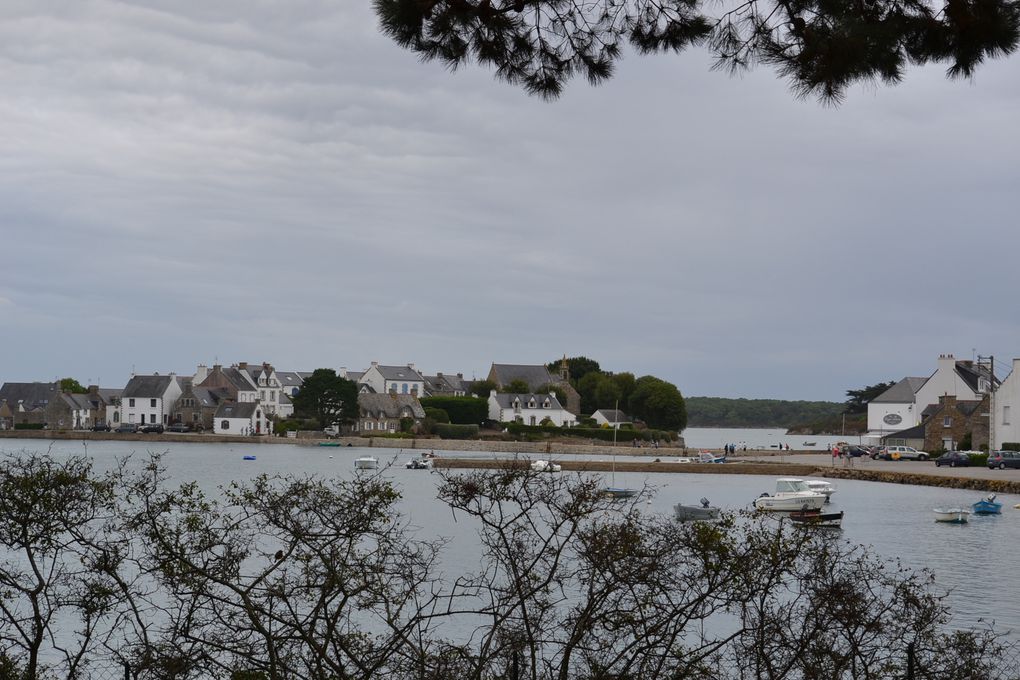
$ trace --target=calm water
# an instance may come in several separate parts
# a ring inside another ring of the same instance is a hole
[[[839,481],[831,508],[846,511],[842,539],[869,545],[883,558],[901,560],[906,566],[931,568],[936,572],[938,586],[951,590],[950,599],[956,627],[971,627],[983,621],[995,621],[997,629],[1020,632],[1020,587],[1009,579],[996,579],[995,587],[986,586],[987,574],[997,567],[1010,573],[1020,539],[1020,511],[1012,508],[1020,496],[1001,496],[1005,513],[998,517],[974,517],[969,525],[959,526],[934,523],[931,508],[946,505],[967,505],[979,499],[981,492],[862,482]],[[384,462],[394,460],[394,466],[384,472],[401,489],[403,509],[411,524],[420,527],[422,537],[444,536],[452,538],[446,564],[477,565],[473,528],[461,523],[435,498],[439,476],[425,471],[404,469],[403,464],[420,452],[374,449],[310,447],[287,445],[176,444],[167,445],[164,461],[173,481],[199,480],[210,489],[259,474],[319,474],[353,478],[353,458],[369,453]],[[647,512],[671,514],[674,502],[693,502],[704,496],[720,507],[734,510],[747,507],[762,491],[773,491],[774,481],[771,477],[731,475],[616,473],[616,484],[637,487],[648,484],[657,491],[645,508]],[[86,450],[100,469],[131,453],[146,454],[139,442],[90,442]],[[0,452],[45,451],[49,445],[35,440],[1,440]],[[81,442],[54,441],[51,453],[58,456],[87,453]],[[257,461],[242,461],[242,455],[257,455]]]
[[[746,445],[748,449],[776,449],[779,444],[789,445],[792,450],[825,450],[838,441],[858,442],[858,436],[818,435],[787,435],[785,429],[689,428],[682,432],[686,445],[690,448],[720,448],[725,444],[733,444],[739,447]]]

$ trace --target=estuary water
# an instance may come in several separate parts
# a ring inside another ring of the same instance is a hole
[[[839,441],[847,441],[851,443],[858,443],[860,437],[833,435],[788,435],[784,429],[770,428],[689,428],[681,432],[688,448],[721,448],[726,444],[732,444],[741,448],[745,445],[748,450],[776,450],[779,445],[789,445],[791,450],[814,450],[823,451],[831,448],[832,444]]]
[[[982,496],[982,492],[866,482],[840,481],[830,508],[845,511],[843,530],[834,534],[842,540],[868,545],[883,559],[914,568],[928,567],[935,572],[937,586],[948,591],[954,627],[967,628],[994,622],[997,629],[1020,639],[1020,586],[999,572],[1011,573],[1020,543],[1020,510],[1013,509],[1020,496],[999,496],[1005,507],[1002,516],[976,517],[963,526],[934,523],[932,508],[940,506],[968,506]],[[163,459],[172,482],[198,481],[209,490],[263,473],[274,475],[321,475],[354,478],[353,459],[368,454],[393,465],[381,472],[400,489],[402,511],[421,538],[445,537],[450,539],[444,563],[470,570],[479,564],[475,529],[435,499],[440,476],[427,470],[406,470],[404,464],[421,452],[378,449],[286,445],[176,443],[155,445],[151,451],[165,454]],[[615,473],[615,485],[640,488],[647,485],[654,493],[641,511],[671,515],[673,503],[694,503],[702,497],[727,510],[745,509],[762,492],[775,490],[773,477],[739,475]],[[0,454],[49,451],[54,456],[89,455],[99,470],[114,465],[117,459],[133,454],[140,461],[149,453],[142,442],[79,442],[0,439]],[[257,457],[254,461],[242,460],[245,455]],[[476,453],[476,457],[491,457],[490,453]]]

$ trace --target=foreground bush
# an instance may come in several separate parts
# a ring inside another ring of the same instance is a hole
[[[989,631],[944,632],[950,614],[927,574],[891,566],[861,548],[754,516],[730,516],[717,523],[682,523],[641,513],[641,498],[626,506],[602,496],[598,480],[509,469],[444,476],[438,499],[478,541],[473,559],[439,569],[444,542],[419,540],[400,513],[398,492],[380,476],[352,480],[261,476],[208,494],[195,483],[167,485],[159,459],[96,474],[86,459],[7,458],[0,467],[0,543],[15,559],[0,561],[0,642],[14,678],[90,677],[90,662],[124,662],[134,678],[333,679],[499,679],[838,680],[905,677],[909,644],[917,660],[914,678],[929,680],[998,680],[1015,676],[1005,661],[1002,641]]]

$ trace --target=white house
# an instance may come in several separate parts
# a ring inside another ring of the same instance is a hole
[[[425,395],[425,379],[415,368],[413,363],[405,366],[385,366],[373,361],[370,368],[365,371],[358,381],[359,384],[368,385],[375,393],[382,394],[390,393],[414,395],[420,397]]]
[[[249,402],[243,403],[227,403],[221,404],[214,415],[213,424],[213,430],[215,434],[239,435],[251,435],[272,434],[272,422],[260,404]]]
[[[599,409],[593,413],[591,417],[595,420],[597,425],[601,427],[604,426],[618,430],[621,425],[632,424],[632,420],[622,411],[615,409]]]
[[[914,427],[922,422],[922,416],[927,406],[939,404],[940,397],[953,396],[959,401],[980,401],[988,391],[994,380],[986,367],[978,365],[969,360],[956,360],[952,354],[939,355],[936,371],[927,378],[905,378],[868,403],[868,432],[865,437],[875,439]]]
[[[1020,359],[1014,358],[1012,362],[1012,371],[1001,383],[993,395],[992,400],[994,435],[991,443],[993,447],[1000,448],[1004,442],[1014,443],[1020,442],[1020,420],[1018,420],[1018,408],[1020,408]]]
[[[557,426],[568,427],[576,425],[576,418],[560,404],[555,394],[533,394],[498,393],[493,389],[488,400],[488,409],[489,419],[501,422],[518,422],[528,425],[540,425],[547,418]]]
[[[167,424],[174,405],[183,390],[180,380],[175,374],[162,375],[133,376],[126,385],[121,396],[120,422],[144,424]]]
[[[912,427],[919,423],[923,407],[917,408],[915,404],[917,390],[921,388],[927,379],[922,377],[905,377],[894,385],[868,403],[868,433],[878,438],[885,435]]]

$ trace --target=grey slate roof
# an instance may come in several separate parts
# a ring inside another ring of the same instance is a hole
[[[872,399],[870,403],[913,403],[915,398],[915,394],[927,380],[929,378],[917,377],[905,377],[894,385],[878,396]]]
[[[304,378],[297,372],[288,372],[276,371],[277,378],[283,387],[299,387],[304,383]]]
[[[600,409],[595,412],[600,413],[609,423],[628,423],[632,420],[622,411],[614,409]]]
[[[201,387],[193,387],[191,391],[198,405],[205,408],[209,408],[215,406],[229,396],[225,389],[213,389]]]
[[[6,400],[13,410],[20,401],[26,410],[44,406],[58,394],[58,383],[43,382],[21,383],[13,383],[9,382],[0,387],[0,401]]]
[[[515,380],[522,380],[527,383],[530,390],[535,390],[544,385],[559,382],[560,378],[551,374],[544,365],[525,365],[499,364],[493,363],[490,373],[494,375],[497,385],[504,386]]]
[[[380,373],[385,380],[400,381],[406,380],[411,381],[424,381],[423,376],[416,370],[408,366],[392,366],[376,365],[375,367]]]
[[[426,391],[433,393],[450,393],[458,391],[467,391],[468,387],[467,382],[461,377],[456,374],[438,374],[433,376],[423,375],[425,382]]]
[[[497,393],[495,396],[497,403],[501,408],[513,408],[513,402],[515,398],[519,398],[522,407],[527,407],[533,397],[536,403],[535,408],[541,408],[546,399],[550,401],[549,409],[564,409],[555,395],[546,394],[524,393],[519,394],[511,393]]]
[[[997,386],[1000,381],[997,379],[992,380],[989,370],[984,366],[979,366],[970,361],[961,360],[956,362],[956,371],[972,391],[979,392],[979,377],[991,381]]]
[[[98,388],[98,394],[106,404],[110,404],[121,397],[124,389],[116,388]]]
[[[72,409],[77,410],[89,410],[95,407],[89,398],[88,394],[61,393],[62,400]]]
[[[136,375],[129,380],[122,393],[122,398],[162,398],[171,382],[175,379],[176,376],[168,375]]]
[[[250,419],[254,414],[256,409],[260,408],[260,404],[248,402],[242,403],[227,403],[221,404],[215,413],[215,418],[246,418]]]
[[[396,394],[359,394],[358,399],[359,408],[363,416],[376,417],[400,418],[404,409],[410,409],[411,417],[420,419],[425,417],[425,412],[417,398],[412,395]]]
[[[223,374],[234,387],[239,391],[246,391],[253,392],[257,389],[247,377],[243,371],[235,367],[231,367],[222,369]]]
[[[901,439],[923,439],[925,436],[925,430],[927,423],[923,423],[885,436],[881,438],[883,441],[890,438]]]

